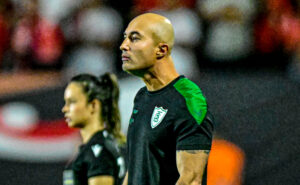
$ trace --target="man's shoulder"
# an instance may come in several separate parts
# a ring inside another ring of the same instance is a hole
[[[181,78],[173,85],[176,90],[185,101],[185,106],[186,106],[189,113],[195,119],[198,124],[201,124],[206,114],[207,110],[207,106],[206,99],[202,93],[202,92],[198,85],[186,78]]]
[[[203,96],[202,92],[199,86],[195,83],[189,79],[184,77],[182,77],[173,85],[176,90],[183,96]]]
[[[141,88],[140,88],[136,94],[135,95],[135,99],[134,97],[135,100],[139,98],[141,95],[142,97],[144,93],[145,94],[147,90],[147,87],[145,86]]]

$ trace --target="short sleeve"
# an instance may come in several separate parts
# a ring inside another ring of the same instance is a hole
[[[179,119],[178,121],[175,125],[176,141],[176,150],[210,150],[212,141],[213,129],[214,125],[212,115],[208,112],[207,112],[205,117],[200,125],[194,120],[192,116],[186,115],[186,119]]]
[[[95,149],[94,148],[94,152],[92,148],[91,149],[91,156],[89,160],[88,165],[87,174],[88,178],[95,176],[105,175],[114,176],[114,168],[116,168],[115,162],[116,164],[116,162],[112,154],[105,148],[103,148],[100,152]],[[99,153],[98,155],[96,154]]]
[[[209,150],[211,147],[213,127],[213,119],[211,114],[209,113],[207,104],[206,99],[203,95],[199,87],[194,83],[186,78],[182,78],[174,84],[174,86],[181,97],[181,101],[179,101],[176,111],[177,112],[176,116],[175,129],[174,127],[176,138],[176,146],[177,150]]]

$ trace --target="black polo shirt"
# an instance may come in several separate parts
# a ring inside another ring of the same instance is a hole
[[[128,170],[129,175],[128,180],[128,185],[174,185],[177,181],[179,177],[176,164],[176,150],[210,150],[212,139],[213,125],[212,116],[208,111],[206,101],[199,87],[191,81],[183,76],[180,76],[165,87],[157,91],[151,92],[144,87],[140,89],[135,98],[134,102],[134,106],[128,129],[127,142],[128,154],[127,158]],[[206,184],[206,171],[205,175],[203,184]]]

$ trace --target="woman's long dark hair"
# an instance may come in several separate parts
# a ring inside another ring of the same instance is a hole
[[[119,144],[125,144],[125,136],[121,132],[121,124],[120,113],[118,104],[119,98],[119,88],[117,78],[114,74],[110,73],[106,73],[98,78],[92,75],[88,74],[81,74],[76,76],[71,79],[71,82],[76,82],[82,85],[84,93],[86,94],[88,102],[90,102],[95,99],[97,99],[101,102],[102,108],[101,115],[105,125],[106,130],[114,136],[118,140]]]

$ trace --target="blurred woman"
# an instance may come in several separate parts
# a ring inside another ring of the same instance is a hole
[[[124,161],[119,151],[119,147],[125,143],[125,137],[120,131],[120,115],[118,105],[119,93],[119,89],[116,76],[112,74],[106,73],[99,78],[87,74],[83,74],[73,77],[65,90],[64,96],[65,104],[62,110],[64,114],[69,127],[74,128],[79,128],[83,143],[79,148],[79,152],[75,159],[70,162],[66,167],[63,176],[64,185],[115,185],[119,184],[125,172]]]

